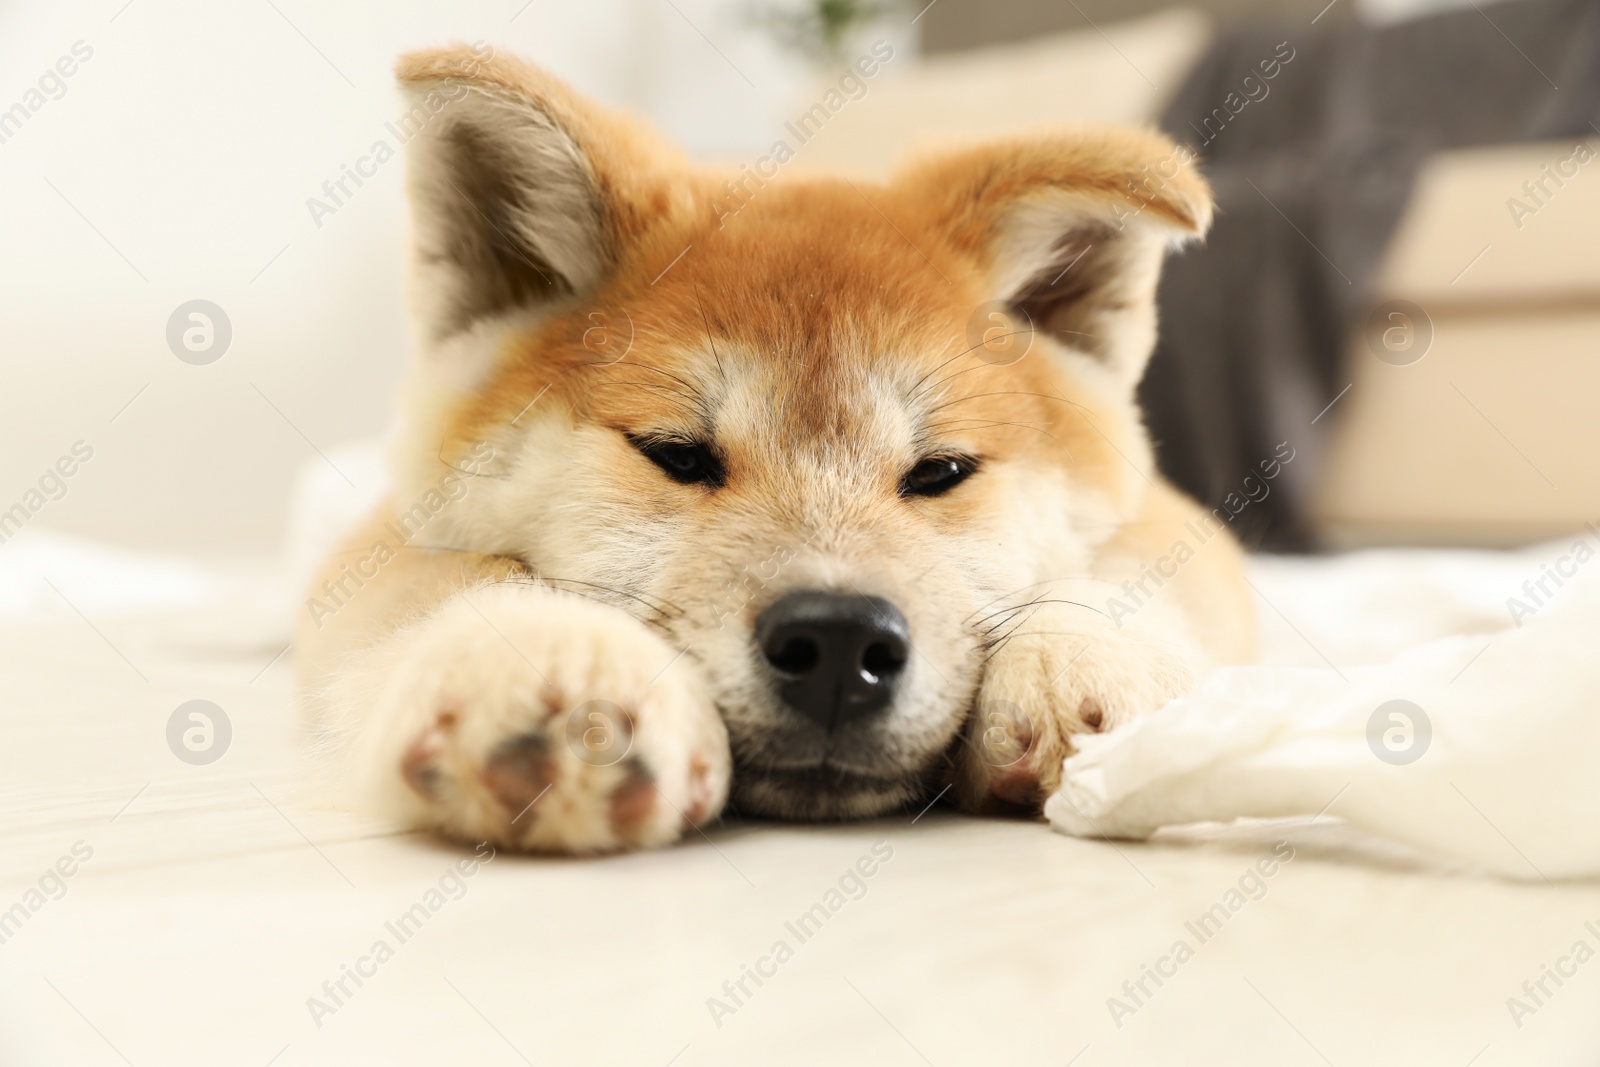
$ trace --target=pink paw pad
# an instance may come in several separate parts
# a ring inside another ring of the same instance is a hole
[[[697,753],[691,758],[688,787],[689,803],[684,813],[683,828],[697,830],[709,811],[712,800],[709,759],[702,753]]]
[[[994,797],[1009,804],[1025,807],[1030,807],[1036,804],[1040,787],[1039,779],[1030,771],[1018,769],[1006,773],[995,780],[990,791]]]
[[[1090,731],[1099,732],[1103,727],[1104,714],[1100,704],[1091,697],[1087,697],[1081,702],[1077,712],[1078,718]]]
[[[454,730],[457,721],[455,712],[448,710],[439,712],[434,723],[421,733],[406,750],[401,759],[401,775],[412,789],[425,799],[434,800],[439,796],[443,777],[439,766],[447,735]]]
[[[643,765],[634,760],[629,760],[626,765],[627,771],[626,777],[612,792],[609,808],[609,818],[613,832],[620,836],[626,835],[651,816],[655,808],[657,792],[652,775]]]

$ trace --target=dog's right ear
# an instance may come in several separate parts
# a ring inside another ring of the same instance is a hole
[[[428,340],[436,343],[490,318],[539,309],[566,298],[586,295],[601,283],[662,202],[656,177],[671,156],[648,129],[588,104],[545,72],[480,43],[409,54],[399,60],[396,74],[409,111],[397,122],[407,140],[416,269],[415,299]]]

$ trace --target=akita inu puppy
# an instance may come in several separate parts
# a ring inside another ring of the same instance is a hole
[[[595,107],[537,68],[462,46],[405,57],[397,68],[416,120],[409,158],[421,356],[404,396],[391,499],[330,563],[298,643],[319,723],[351,780],[388,813],[409,824],[508,847],[578,853],[667,844],[724,810],[794,819],[858,818],[929,801],[945,790],[965,811],[1036,811],[1058,782],[1075,733],[1113,728],[1186,692],[1208,665],[1250,656],[1254,622],[1237,547],[1224,528],[1188,553],[1172,550],[1223,524],[1160,481],[1133,397],[1156,331],[1153,296],[1165,247],[1203,233],[1211,215],[1208,187],[1165,138],[1137,131],[1066,130],[954,151],[910,165],[887,184],[779,176],[726,218],[724,175],[696,169],[633,122]]]

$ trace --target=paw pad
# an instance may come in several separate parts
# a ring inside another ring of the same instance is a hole
[[[1038,778],[1030,771],[1018,770],[1007,773],[996,779],[991,788],[991,795],[1004,802],[1021,807],[1035,807],[1039,799],[1040,784]]]
[[[627,765],[626,777],[612,792],[609,804],[609,820],[613,830],[619,837],[627,834],[651,815],[655,808],[657,793],[653,776],[645,766],[637,760],[630,760]]]
[[[1086,697],[1080,704],[1077,713],[1079,720],[1091,731],[1098,732],[1102,729],[1104,717],[1103,711],[1099,703],[1092,697]]]
[[[550,758],[548,742],[542,734],[522,734],[499,743],[490,753],[482,772],[483,783],[505,809],[518,817],[557,780],[557,767]]]
[[[454,710],[447,709],[438,713],[434,724],[420,734],[403,754],[401,762],[402,777],[413,790],[425,799],[437,800],[442,784],[442,775],[439,765],[447,736],[456,726],[457,716]]]
[[[706,818],[712,803],[712,790],[710,778],[710,761],[704,753],[697,752],[691,757],[688,787],[689,804],[684,812],[683,829],[698,829],[702,821]]]

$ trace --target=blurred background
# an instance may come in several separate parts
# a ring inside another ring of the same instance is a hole
[[[1595,400],[1600,394],[1600,166],[1589,165],[1600,138],[1600,7],[1584,0],[1219,0],[1176,8],[1149,0],[938,0],[934,2],[657,0],[310,3],[303,0],[102,0],[0,5],[0,194],[7,206],[0,270],[5,333],[0,358],[0,507],[26,526],[192,556],[265,558],[283,544],[297,473],[308,467],[358,499],[377,475],[350,445],[380,437],[411,345],[405,299],[406,232],[400,161],[383,163],[334,212],[313,216],[307,202],[369,152],[398,111],[389,72],[397,52],[451,40],[481,41],[534,58],[600,101],[641,112],[703,159],[753,160],[873,41],[892,42],[895,58],[800,151],[795,166],[881,174],[906,146],[1058,122],[1151,123],[1200,148],[1222,207],[1212,241],[1173,260],[1162,294],[1163,338],[1143,394],[1164,469],[1192,493],[1216,505],[1281,441],[1298,456],[1269,500],[1239,516],[1247,541],[1272,550],[1383,544],[1516,545],[1600,521]],[[206,359],[178,358],[192,300],[221,309]]]

